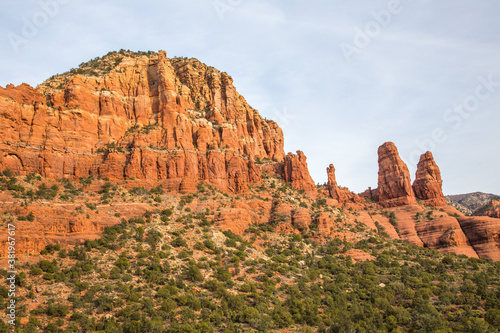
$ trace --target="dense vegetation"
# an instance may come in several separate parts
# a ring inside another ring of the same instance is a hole
[[[207,217],[211,212],[193,213],[188,206],[196,196],[207,196],[207,188],[201,185],[197,194],[179,196],[176,206],[164,207],[161,196],[165,191],[160,187],[149,190],[138,187],[130,189],[126,195],[141,198],[147,197],[155,208],[105,229],[100,239],[86,242],[68,249],[55,244],[47,246],[37,259],[18,268],[17,332],[269,332],[273,331],[324,332],[497,332],[500,327],[500,263],[454,255],[443,255],[438,252],[391,239],[382,231],[364,230],[366,237],[354,244],[335,237],[321,245],[306,234],[285,234],[276,232],[273,225],[253,225],[241,237],[229,231],[220,232]],[[1,177],[1,187],[26,200],[51,200],[58,195],[61,200],[67,195],[72,199],[77,198],[92,179],[82,178],[77,186],[66,180],[57,187],[45,185],[44,180],[30,175],[35,190],[25,188],[9,173]],[[119,188],[109,181],[104,181],[97,195],[102,202],[117,200]],[[353,248],[361,250],[373,256],[374,260],[355,262],[345,253]],[[8,299],[6,286],[0,286],[0,307],[6,309]],[[320,199],[308,203],[318,211],[330,208]],[[283,185],[274,187],[275,198],[290,190]],[[0,320],[0,332],[10,331],[9,325]],[[283,217],[276,216],[271,224],[278,225]],[[392,223],[397,223],[391,214],[387,214]],[[88,211],[97,209],[89,202]],[[2,269],[1,273],[6,278],[7,272]]]

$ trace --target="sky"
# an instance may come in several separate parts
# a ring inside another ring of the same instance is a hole
[[[232,76],[238,92],[265,117],[277,121],[284,131],[286,152],[300,150],[306,154],[310,173],[316,183],[326,183],[326,167],[331,163],[335,165],[337,182],[355,192],[377,187],[377,148],[386,141],[394,141],[414,180],[419,155],[430,149],[441,171],[445,195],[478,191],[500,194],[500,109],[500,2],[496,0],[471,1],[389,0],[340,1],[336,0],[186,0],[180,1],[74,0],[3,1],[0,16],[0,85],[28,83],[34,87],[56,73],[62,73],[86,61],[120,49],[166,51],[168,57],[193,57]]]

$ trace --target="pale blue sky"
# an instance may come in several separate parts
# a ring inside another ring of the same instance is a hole
[[[276,120],[285,130],[285,151],[303,150],[306,154],[311,174],[316,182],[326,182],[326,168],[330,162],[336,166],[338,183],[356,192],[377,186],[377,147],[387,140],[395,142],[403,159],[407,160],[413,180],[418,154],[430,148],[442,172],[446,194],[482,191],[500,194],[500,130],[500,65],[500,4],[497,0],[471,1],[365,0],[361,1],[239,0],[128,1],[27,0],[3,2],[0,18],[0,85],[27,83],[35,86],[55,73],[62,73],[90,59],[118,49],[167,51],[168,56],[194,57],[231,75],[238,90],[265,117]]]

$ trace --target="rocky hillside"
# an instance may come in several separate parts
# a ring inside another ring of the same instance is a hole
[[[241,237],[229,231],[219,231],[203,214],[193,214],[187,210],[199,197],[190,202],[186,199],[182,209],[146,211],[133,217],[121,217],[121,222],[103,230],[102,237],[74,247],[62,248],[57,244],[45,247],[38,256],[20,268],[18,325],[27,331],[60,332],[94,331],[99,332],[302,332],[383,331],[434,331],[438,328],[452,332],[494,331],[499,327],[497,314],[499,310],[497,294],[500,278],[497,267],[491,261],[452,255],[443,255],[425,248],[388,238],[382,230],[371,232],[358,225],[358,233],[366,234],[366,238],[355,243],[335,237],[322,245],[296,234],[283,234],[264,224],[250,227]],[[0,329],[7,331],[7,325],[0,321]],[[1,285],[0,292],[8,290]]]
[[[449,196],[446,196],[445,198],[446,204],[455,208],[459,211],[468,216],[472,215],[472,211],[468,208],[466,206],[462,205],[456,201],[450,199]]]
[[[235,196],[221,191],[211,184],[199,183],[195,193],[181,193],[157,187],[148,190],[142,187],[126,188],[127,183],[85,177],[76,182],[65,180],[51,181],[38,175],[16,176],[4,171],[1,178],[2,222],[16,225],[16,248],[31,255],[20,256],[17,265],[17,313],[16,326],[26,332],[236,332],[240,331],[277,332],[340,332],[348,327],[352,331],[434,331],[438,328],[452,332],[494,331],[500,327],[498,320],[498,293],[500,277],[497,263],[487,259],[492,253],[489,241],[493,219],[462,218],[453,208],[412,205],[386,208],[353,195],[353,203],[342,206],[322,193],[329,193],[329,189],[320,187],[316,199],[276,177],[263,177],[262,184],[250,188],[248,193]],[[7,270],[0,270],[4,278],[0,284],[0,303],[5,308],[8,301]],[[351,200],[347,190],[335,187],[332,176],[329,188]],[[0,318],[0,331],[9,332],[6,316]],[[1,262],[4,268],[7,261],[3,252]]]
[[[489,203],[482,207],[481,207],[475,211],[474,210],[474,215],[481,216],[488,216],[496,218],[500,218],[500,199],[492,199]]]
[[[492,199],[500,199],[500,196],[493,194],[486,193],[480,192],[475,192],[471,193],[455,195],[450,195],[446,196],[450,204],[458,209],[468,215],[476,215],[475,212],[485,206],[490,205]]]

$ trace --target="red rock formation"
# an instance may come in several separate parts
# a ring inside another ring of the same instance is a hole
[[[312,219],[311,220],[310,212],[308,208],[298,208],[292,211],[292,225],[299,229],[304,228],[308,228],[311,223]]]
[[[156,54],[145,55],[129,54],[112,54],[92,63],[98,75],[88,74],[86,67],[49,79],[35,89],[25,84],[15,87],[10,85],[0,90],[0,171],[8,167],[16,174],[38,173],[48,178],[57,179],[65,177],[76,178],[92,174],[119,180],[133,177],[151,183],[161,183],[167,188],[191,190],[200,179],[212,183],[221,190],[238,192],[247,191],[247,185],[260,181],[260,171],[253,162],[253,158],[283,161],[284,156],[282,131],[275,122],[263,119],[235,90],[230,76],[193,59],[168,59],[164,50]]]
[[[370,186],[368,189],[363,192],[359,194],[359,196],[370,200],[377,201],[378,201],[378,190],[377,188],[373,189]]]
[[[435,206],[440,206],[447,205],[442,191],[442,183],[441,174],[439,168],[435,162],[432,153],[429,151],[421,155],[417,168],[415,181],[412,183],[416,198],[423,200],[424,204]]]
[[[463,254],[472,257],[479,257],[469,240],[457,219],[450,215],[460,214],[454,207],[444,206],[439,210],[431,210],[420,205],[408,205],[390,208],[386,210],[395,216],[395,226],[400,239],[404,240],[416,245],[438,250],[443,253],[455,253],[459,255]],[[378,215],[370,216],[383,225],[391,237],[396,238],[392,233],[389,221]],[[373,228],[369,223],[362,213],[356,218],[368,226]]]
[[[271,213],[270,223],[274,226],[279,226],[277,225],[284,224],[291,225],[292,219],[292,209],[293,211],[291,204],[285,202],[279,201],[274,201],[272,206]]]
[[[378,148],[378,162],[379,166],[378,179],[378,191],[377,189],[378,200],[381,205],[385,207],[391,207],[416,204],[416,201],[412,186],[408,169],[406,165],[399,156],[396,146],[391,142],[387,142]]]
[[[302,151],[297,151],[297,154],[288,153],[285,157],[284,162],[284,181],[291,183],[292,187],[293,187],[299,190],[304,190],[307,192],[315,192],[316,188],[315,184],[309,173],[306,161],[306,157]]]
[[[328,176],[327,186],[329,190],[333,188],[338,187],[335,174],[335,168],[333,164],[330,164],[327,168],[327,178]]]
[[[394,212],[396,217],[397,229],[400,239],[404,240],[412,244],[420,246],[425,246],[423,242],[417,234],[415,222],[416,224],[415,216],[418,214],[422,214],[424,210],[422,206],[416,205],[409,206],[402,206],[390,208],[389,211]]]
[[[350,256],[355,263],[359,262],[370,261],[374,260],[377,258],[362,250],[358,249],[350,249],[343,254],[346,256]]]
[[[223,210],[216,218],[216,227],[221,230],[230,230],[236,234],[242,234],[249,228],[251,224],[258,223],[260,220],[257,214],[248,209],[242,208],[236,208],[238,209]]]
[[[485,215],[496,218],[500,218],[500,200],[494,200],[494,198],[491,202],[491,209],[488,211],[487,211]]]
[[[335,223],[334,220],[326,213],[322,212],[315,218],[317,224],[319,236],[320,235],[324,237],[327,237],[333,234],[336,229]]]
[[[335,174],[335,169],[332,163],[327,169],[327,174],[328,178],[327,187],[331,198],[337,200],[338,204],[343,204],[347,202],[352,202],[357,203],[361,202],[360,196],[356,194],[351,192],[346,188],[342,188],[337,185]]]

